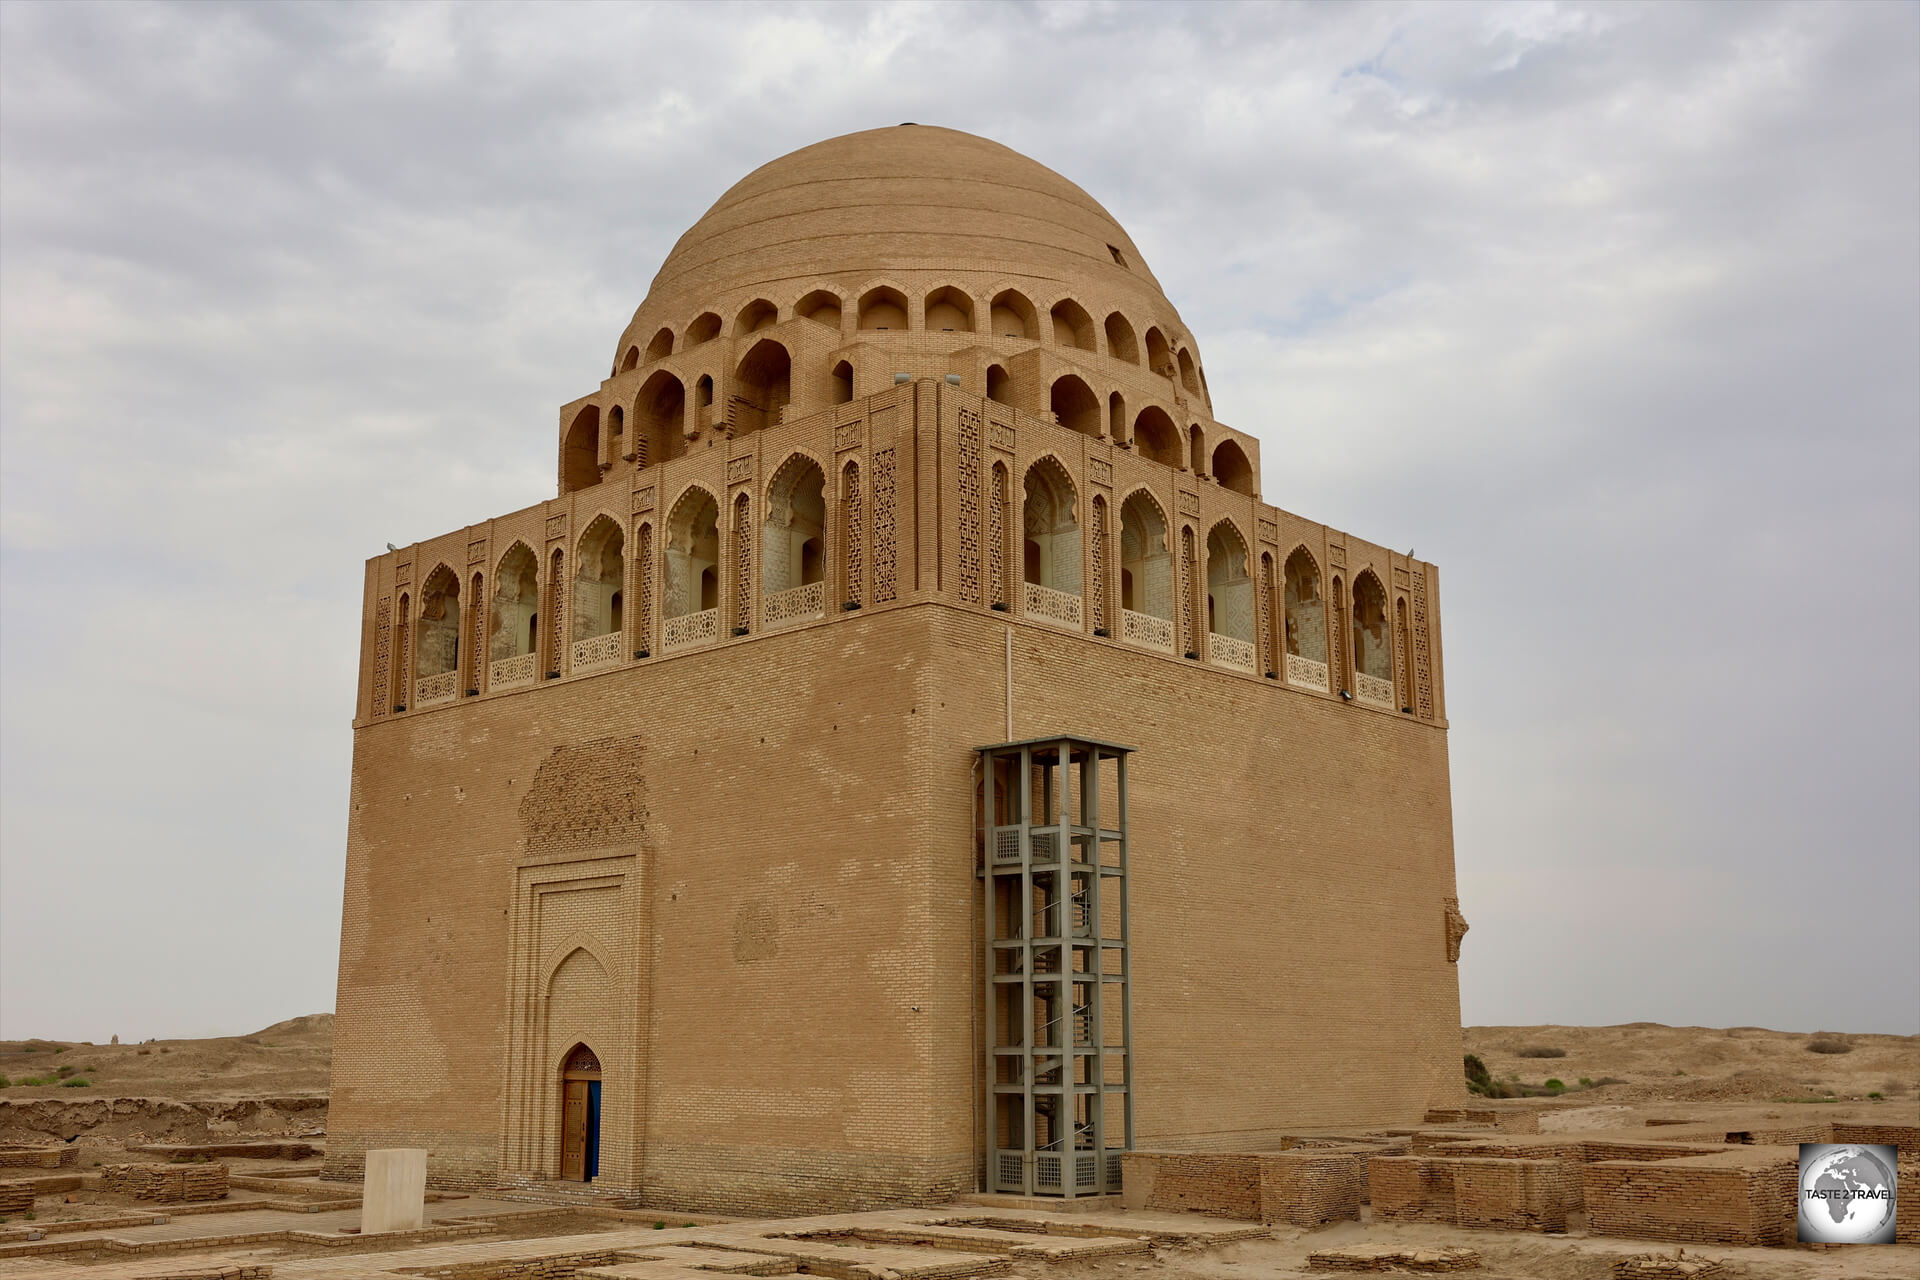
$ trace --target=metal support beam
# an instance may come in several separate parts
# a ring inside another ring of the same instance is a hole
[[[1133,1145],[1132,1073],[1126,776],[1129,747],[1063,736],[981,748],[984,808],[982,865],[984,942],[988,1191],[1070,1198],[1120,1191],[1120,1153]]]

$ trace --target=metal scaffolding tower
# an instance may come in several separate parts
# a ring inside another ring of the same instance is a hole
[[[982,747],[984,842],[981,871],[984,887],[988,1191],[1071,1197],[1120,1192],[1120,1153],[1133,1145],[1128,900],[1127,758],[1131,748],[1069,736]]]

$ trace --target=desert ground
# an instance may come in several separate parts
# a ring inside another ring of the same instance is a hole
[[[0,1167],[0,1197],[33,1183],[32,1209],[0,1216],[0,1280],[30,1276],[80,1280],[395,1279],[404,1274],[519,1275],[506,1260],[548,1259],[542,1280],[691,1280],[722,1264],[732,1273],[840,1275],[864,1280],[981,1274],[1062,1280],[1129,1277],[1262,1280],[1330,1273],[1310,1267],[1310,1254],[1357,1245],[1474,1252],[1476,1277],[1601,1280],[1629,1255],[1674,1255],[1678,1245],[1587,1233],[1582,1213],[1554,1232],[1464,1229],[1435,1221],[1385,1221],[1363,1204],[1359,1218],[1312,1230],[1108,1205],[1064,1215],[1051,1204],[981,1204],[798,1220],[731,1222],[574,1195],[557,1186],[431,1195],[421,1232],[359,1237],[359,1186],[317,1178],[324,1141],[332,1015],[300,1016],[245,1036],[113,1044],[37,1040],[0,1042],[0,1148],[53,1152],[59,1167]],[[1920,1124],[1920,1037],[1630,1024],[1610,1027],[1467,1027],[1463,1047],[1487,1068],[1495,1101],[1461,1092],[1458,1106],[1528,1113],[1522,1131],[1646,1142],[1839,1121],[1876,1125]],[[1727,1280],[1909,1277],[1920,1273],[1920,1247],[1737,1247],[1685,1246],[1685,1262],[1714,1262]],[[102,1172],[127,1163],[201,1166],[217,1161],[233,1182],[214,1203],[157,1205],[102,1185]],[[1429,1118],[1429,1125],[1395,1132],[1439,1141],[1462,1126]]]

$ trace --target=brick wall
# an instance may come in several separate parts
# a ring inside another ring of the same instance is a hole
[[[1339,1221],[1358,1220],[1362,1203],[1367,1197],[1368,1163],[1378,1149],[1301,1149],[1260,1156],[1260,1221],[1270,1224],[1279,1223],[1311,1229]]]
[[[1566,1230],[1567,1214],[1579,1182],[1578,1171],[1562,1160],[1468,1158],[1453,1161],[1452,1180],[1457,1225],[1462,1227],[1557,1232]]]
[[[1244,1153],[1187,1153],[1131,1151],[1122,1156],[1123,1198],[1128,1208],[1200,1213],[1234,1219],[1258,1221],[1262,1219],[1262,1157]]]
[[[1419,1156],[1376,1156],[1368,1161],[1368,1185],[1371,1207],[1376,1218],[1389,1221],[1430,1221],[1452,1225],[1457,1221],[1453,1175],[1457,1161]]]
[[[228,1168],[223,1163],[164,1165],[134,1163],[105,1166],[101,1171],[101,1188],[105,1191],[129,1195],[137,1199],[166,1203],[211,1201],[224,1198],[228,1193]]]
[[[1781,1244],[1791,1240],[1795,1232],[1797,1157],[1785,1152],[1742,1151],[1654,1162],[1604,1161],[1587,1167],[1586,1198],[1589,1231],[1594,1234],[1683,1242],[1749,1246]]]

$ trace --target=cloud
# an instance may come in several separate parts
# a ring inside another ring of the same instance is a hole
[[[1920,717],[1915,350],[1920,350],[1920,93],[1914,8],[1901,6],[729,6],[468,6],[14,5],[0,7],[0,669],[0,1019],[6,1034],[143,1035],[243,1030],[331,1002],[362,559],[377,551],[524,506],[550,491],[555,407],[598,383],[619,333],[678,234],[751,167],[824,136],[911,119],[991,135],[1080,182],[1126,225],[1202,345],[1221,418],[1261,437],[1266,499],[1441,563],[1461,899],[1474,925],[1461,966],[1466,1017],[1492,1023],[1626,1019],[1915,1031]],[[1886,981],[1830,990],[1781,958],[1833,930],[1892,945]],[[217,989],[170,975],[221,971]]]

